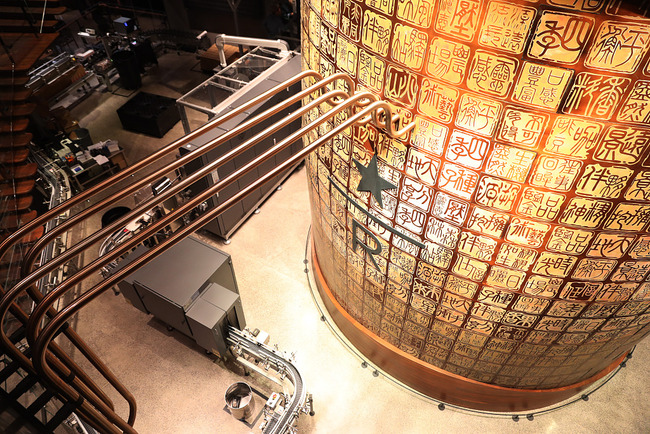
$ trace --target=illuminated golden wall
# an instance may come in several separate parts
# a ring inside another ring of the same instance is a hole
[[[553,389],[590,378],[627,351],[649,331],[650,299],[650,20],[622,8],[620,1],[579,0],[513,1],[461,0],[306,0],[301,4],[303,66],[323,73],[346,72],[363,88],[391,102],[417,125],[406,140],[392,140],[371,126],[354,128],[308,159],[315,249],[326,282],[345,311],[374,334],[408,354],[451,373],[485,383],[523,389]],[[381,176],[398,187],[382,191],[382,207],[369,193],[356,190],[362,176],[353,160],[368,165],[375,149]],[[377,239],[382,251],[375,255],[366,254],[355,238],[373,248]],[[360,211],[350,199],[368,211]]]

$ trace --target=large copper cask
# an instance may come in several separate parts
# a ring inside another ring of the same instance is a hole
[[[328,74],[341,71],[350,75],[360,88],[392,103],[416,128],[402,140],[392,139],[370,125],[349,129],[308,159],[315,270],[322,296],[341,330],[372,361],[403,382],[434,397],[469,407],[505,411],[540,407],[566,399],[613,369],[650,328],[650,21],[638,5],[612,0],[543,0],[539,1],[451,0],[304,0],[301,5],[302,55],[304,67]],[[391,183],[372,188],[374,163],[380,178]]]

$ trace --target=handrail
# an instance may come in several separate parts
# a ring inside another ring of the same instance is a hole
[[[202,215],[197,219],[180,229],[168,238],[106,279],[85,292],[67,306],[44,327],[34,344],[34,354],[33,358],[35,370],[58,386],[59,390],[67,392],[71,391],[65,383],[55,375],[48,365],[45,355],[49,344],[60,327],[74,314],[137,267],[156,257],[186,236],[198,229],[256,188],[279,173],[290,167],[338,133],[366,115],[379,108],[390,110],[389,106],[382,102],[376,102],[333,129],[263,176],[256,181],[240,191],[222,204]],[[234,173],[230,177],[219,182],[204,193],[206,197],[213,195],[226,185],[257,166],[263,161],[279,152],[291,142],[285,140]],[[169,215],[128,241],[126,247],[132,247],[152,235],[156,231],[178,218],[178,215]],[[97,260],[89,265],[95,272],[103,266],[102,261]],[[68,279],[48,295],[65,291]],[[74,280],[79,277],[79,273],[69,279]],[[57,297],[53,296],[49,303],[55,302]],[[205,198],[200,197],[194,202],[198,203]],[[31,320],[38,322],[38,314]],[[190,210],[194,203],[186,205]],[[42,310],[47,309],[46,305]]]
[[[217,118],[176,140],[145,158],[128,167],[109,178],[88,189],[81,192],[23,226],[0,243],[0,259],[4,256],[9,248],[30,232],[56,216],[68,210],[97,193],[118,182],[125,179],[154,162],[169,154],[174,153],[177,149],[204,134],[220,124],[229,120],[260,103],[290,86],[308,77],[315,77],[319,80],[323,78],[320,74],[314,71],[308,70],[298,74],[286,82],[280,84],[268,90],[224,115]],[[347,82],[353,83],[348,76]],[[355,88],[352,84],[351,89]]]
[[[268,98],[284,90],[289,86],[307,78],[322,78],[321,74],[311,71],[305,71],[285,82],[270,89],[226,114],[200,127],[196,130],[176,140],[149,156],[94,187],[84,191],[48,211],[9,236],[0,245],[0,259],[15,244],[32,230],[57,217],[74,206],[103,191],[106,187],[125,179],[154,162],[171,153],[176,152],[178,148],[217,126],[221,123],[230,120],[244,111],[264,102]],[[123,397],[129,404],[129,423],[134,423],[136,410],[135,399],[102,362],[71,328],[66,328],[63,333]],[[67,368],[76,373],[77,378],[72,383],[83,391],[82,395],[93,400],[88,391],[93,391],[99,398],[112,407],[112,403],[96,384],[62,351],[56,345],[52,347],[60,361],[53,361],[61,370]],[[39,252],[53,239],[64,231],[67,225],[59,225],[46,233],[34,246],[24,258],[30,262],[21,266],[21,274],[24,278],[31,270]],[[24,369],[31,371],[32,367],[30,360],[11,344],[3,330],[0,330],[0,337],[11,356],[19,362]],[[105,199],[73,216],[68,222],[73,222],[90,215],[112,200],[116,200],[114,196]],[[120,192],[123,198],[152,180],[154,175],[150,175],[143,181],[133,184]],[[44,297],[36,287],[31,285],[26,288],[29,296],[37,303]],[[327,79],[327,83],[341,79],[350,84],[351,79],[342,73]],[[194,154],[188,161],[210,150],[209,146]],[[19,307],[13,304],[12,311],[14,315]],[[7,310],[3,309],[1,319],[5,318]],[[56,311],[50,310],[49,315],[54,315]],[[1,295],[7,294],[0,290]]]
[[[351,80],[342,73],[320,81],[289,99],[172,163],[147,175],[141,180],[85,209],[47,233],[48,239],[37,242],[25,258],[21,281],[6,292],[0,301],[0,320],[6,316],[8,310],[14,311],[16,297],[26,289],[38,304],[32,315],[27,318],[27,339],[32,351],[31,361],[17,350],[0,327],[0,341],[21,361],[41,375],[65,398],[78,403],[80,413],[107,432],[134,432],[135,406],[127,399],[130,408],[128,421],[124,421],[100,395],[91,393],[92,380],[66,382],[58,368],[76,365],[65,357],[60,360],[51,354],[61,351],[52,341],[58,332],[71,330],[66,325],[70,317],[132,270],[155,257],[221,213],[235,202],[279,173],[290,167],[337,134],[352,125],[372,120],[391,135],[402,135],[414,127],[412,123],[398,131],[391,108],[386,102],[377,102],[375,96],[366,92],[349,95],[341,90],[333,90],[311,100],[302,107],[169,189],[141,204],[125,216],[96,232],[49,262],[42,264],[32,272],[37,255],[51,239],[112,202],[127,196],[142,186],[202,155],[237,134],[312,94],[338,79],[342,79],[348,83],[350,91],[354,90]],[[44,296],[35,287],[37,280],[63,264],[144,211],[163,202],[260,141],[322,104],[326,104],[331,108],[314,121],[294,132],[261,155],[155,222],[114,249],[69,276],[52,291]],[[84,292],[58,313],[52,306],[80,282],[184,215],[237,179],[255,168],[318,126],[341,112],[355,107],[360,110],[219,206],[206,212],[193,221],[177,230],[149,251],[103,281]],[[130,168],[78,196],[72,205],[66,202],[40,217],[39,224],[120,181],[209,130],[304,78],[319,78],[320,74],[310,71],[305,71],[292,79],[273,88],[229,113],[175,141]],[[73,331],[71,335],[84,350],[83,355],[91,361],[99,372],[124,396],[121,384]],[[23,237],[19,231],[0,245],[0,257],[17,241]],[[51,318],[40,331],[40,326],[47,315]],[[28,232],[33,228],[22,228]]]
[[[225,56],[224,47],[225,44],[253,46],[257,47],[274,48],[280,50],[280,56],[285,57],[289,52],[289,45],[286,41],[279,39],[275,40],[245,37],[228,35],[224,34],[218,34],[215,39],[215,44],[218,49],[221,67],[227,67],[227,60]]]

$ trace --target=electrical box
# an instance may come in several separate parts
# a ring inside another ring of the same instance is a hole
[[[126,17],[119,17],[113,21],[114,31],[119,34],[127,35],[131,33],[135,30],[135,25],[134,21],[130,18]]]
[[[171,327],[192,338],[203,348],[210,352],[225,356],[227,351],[226,335],[228,326],[232,326],[242,330],[246,325],[232,263],[228,254],[193,237],[188,237],[132,273],[118,284],[121,293],[133,306],[146,313],[151,314]],[[139,246],[117,265],[124,266],[148,250],[146,246]]]

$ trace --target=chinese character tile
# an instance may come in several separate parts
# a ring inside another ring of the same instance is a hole
[[[387,15],[392,15],[394,8],[395,0],[365,0],[366,5]]]
[[[517,300],[512,306],[513,309],[517,311],[526,312],[530,314],[537,315],[541,314],[548,306],[552,301],[537,297],[531,297],[524,295],[522,295],[517,298]]]
[[[551,298],[557,296],[563,281],[562,279],[544,276],[532,275],[528,279],[524,288],[524,293],[536,296],[547,297]]]
[[[359,52],[358,75],[359,81],[365,85],[371,90],[375,92],[381,92],[384,87],[384,78],[386,67],[386,63],[380,58],[373,54],[361,49]],[[351,2],[353,0],[347,0]]]
[[[479,286],[479,285],[475,283],[465,279],[463,279],[450,274],[445,285],[444,290],[450,292],[463,296],[470,299],[473,298]]]
[[[399,23],[395,23],[393,29],[393,37],[390,51],[392,60],[404,66],[413,71],[421,70],[424,61],[426,48],[427,48],[428,37],[426,33],[415,28],[405,25]]]
[[[603,21],[600,26],[591,45],[584,64],[589,67],[620,73],[632,73],[636,71],[649,47],[650,39],[650,28],[646,25],[629,22],[609,21]]]
[[[489,274],[485,282],[486,285],[515,291],[519,289],[523,284],[526,277],[526,273],[521,271],[513,270],[499,266],[491,266]]]
[[[629,78],[609,76],[587,72],[578,73],[568,93],[567,98],[562,107],[562,112],[566,114],[583,116],[607,120],[612,118],[614,113],[620,104],[627,88],[631,82]]]
[[[362,35],[361,39],[364,46],[375,53],[380,55],[385,58],[388,54],[390,37],[392,30],[392,24],[390,19],[380,14],[373,12],[370,10],[365,10],[363,17],[363,26],[361,31]]]
[[[455,248],[460,234],[460,228],[435,218],[431,217],[428,222],[425,234],[426,239],[451,249]]]
[[[490,1],[480,31],[479,44],[489,48],[494,48],[515,54],[519,54],[523,52],[535,15],[535,9],[501,1]]]
[[[434,77],[451,84],[460,84],[466,75],[467,65],[471,52],[470,47],[461,43],[448,40],[438,37],[432,37],[430,43],[426,64],[426,71],[430,77]]]
[[[467,77],[467,88],[479,93],[485,93],[499,97],[503,97],[507,95],[514,80],[517,71],[518,63],[517,59],[505,56],[497,55],[481,50],[476,50]]]
[[[528,105],[554,111],[557,110],[573,74],[572,70],[526,61],[522,64],[522,71],[516,84],[512,97],[513,100]]]
[[[627,185],[633,174],[633,170],[627,167],[615,166],[603,166],[599,164],[590,164],[585,166],[584,171],[582,175],[576,184],[576,193],[592,197],[609,199],[618,198]]]
[[[466,227],[474,231],[497,238],[501,238],[506,227],[509,221],[509,216],[476,206],[474,206],[471,214],[467,222]]]
[[[591,257],[600,257],[617,259],[622,257],[632,245],[637,235],[631,234],[607,233],[600,233],[593,242],[586,254]]]
[[[349,73],[350,77],[356,77],[357,73],[357,63],[359,55],[359,50],[356,45],[348,41],[344,37],[339,37],[337,42],[336,59],[339,67]]]
[[[501,265],[521,271],[528,271],[530,267],[535,261],[537,254],[536,250],[504,242],[501,245],[498,254],[495,259],[495,264]]]
[[[505,239],[516,244],[526,247],[536,248],[542,245],[545,237],[551,227],[549,224],[542,223],[516,217],[512,217],[511,222],[508,228]]]
[[[604,229],[635,231],[641,231],[647,226],[650,221],[650,205],[639,204],[623,202],[624,203],[619,203],[603,226]]]
[[[542,155],[538,160],[537,164],[529,181],[531,185],[564,192],[569,191],[580,173],[582,166],[582,162],[565,158]]]
[[[438,182],[439,189],[447,192],[466,200],[470,199],[476,189],[479,176],[478,173],[455,164],[447,162],[444,162],[440,171]]]
[[[434,155],[441,156],[443,152],[448,132],[448,127],[437,123],[424,117],[416,116],[415,119],[415,128],[411,136],[411,144]]]
[[[552,277],[566,277],[570,272],[577,261],[577,258],[572,256],[549,252],[542,252],[534,266],[532,272]]]
[[[605,219],[608,215],[612,207],[612,202],[587,198],[573,197],[564,210],[560,219],[560,223],[572,226],[576,226],[591,229],[598,227]],[[612,225],[616,225],[621,226],[617,222],[613,221]]]
[[[500,116],[503,109],[503,104],[498,101],[473,95],[465,92],[460,99],[457,115],[455,119],[455,125],[481,135],[492,136],[497,127]]]
[[[503,211],[510,211],[514,206],[516,200],[521,189],[521,185],[507,181],[487,176],[482,176],[477,189],[475,199],[477,203],[486,206]]]
[[[599,12],[607,1],[608,0],[547,0],[548,3],[555,6],[572,10],[588,12],[594,13],[595,12]]]
[[[434,0],[397,0],[396,7],[396,17],[404,21],[422,28],[429,28],[433,16]]]
[[[521,149],[512,146],[495,143],[492,152],[484,169],[485,173],[517,182],[525,182],[536,155],[534,152]]]
[[[532,34],[531,41],[528,51],[529,56],[536,59],[569,64],[576,63],[587,45],[595,20],[589,16],[551,11],[542,11],[536,27]]]
[[[559,214],[565,199],[565,195],[541,190],[530,187],[525,187],[517,208],[517,213],[523,216],[548,221],[554,221]]]
[[[479,18],[482,0],[441,0],[438,4],[437,13],[434,26],[436,31],[443,33],[452,37],[467,41],[471,41],[477,32],[479,25]]]
[[[392,101],[401,103],[412,109],[415,105],[419,88],[418,79],[416,75],[410,72],[408,68],[403,68],[396,66],[388,65],[386,72],[386,77],[384,93],[386,97],[391,99]]]
[[[490,261],[497,247],[497,241],[491,238],[479,235],[476,235],[470,232],[463,231],[460,236],[457,248],[457,251],[479,260],[484,261]]]
[[[617,260],[607,259],[602,259],[582,258],[574,270],[571,278],[582,280],[599,281],[604,281],[617,264]]]
[[[484,159],[487,156],[490,145],[490,141],[484,138],[460,130],[454,129],[451,135],[445,156],[446,159],[472,169],[478,169],[482,167]]]
[[[467,217],[469,210],[469,204],[466,202],[455,198],[443,192],[436,193],[432,213],[436,217],[448,221],[456,225],[462,225]]]
[[[536,148],[541,138],[544,134],[549,119],[549,115],[539,112],[529,111],[520,107],[508,106],[504,109],[504,114],[497,133],[497,138],[502,141],[529,148]]]
[[[456,256],[456,261],[451,271],[462,277],[479,282],[483,279],[489,267],[486,263],[460,254]]]
[[[596,146],[599,135],[602,129],[602,124],[595,122],[574,118],[567,116],[558,116],[555,121],[544,148],[546,152],[577,158],[584,159],[588,157],[588,153]]]
[[[417,107],[419,112],[424,115],[444,123],[450,123],[454,118],[454,107],[459,95],[459,91],[453,87],[441,84],[429,78],[425,77],[422,81]]]
[[[638,171],[624,195],[624,199],[635,201],[650,202],[650,171]]]
[[[447,274],[444,270],[441,270],[428,264],[424,262],[419,262],[417,265],[417,269],[415,274],[416,278],[416,282],[419,279],[426,282],[431,285],[437,287],[442,287],[445,281]]]

